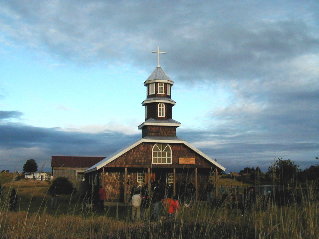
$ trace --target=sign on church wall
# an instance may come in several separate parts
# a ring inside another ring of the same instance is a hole
[[[195,158],[179,158],[179,164],[195,164]]]

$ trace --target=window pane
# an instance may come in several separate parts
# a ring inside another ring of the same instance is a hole
[[[170,146],[167,144],[156,144],[153,146],[152,153],[152,163],[155,164],[171,164],[172,162],[172,154]]]
[[[158,94],[164,94],[164,83],[158,83]]]
[[[158,106],[158,117],[165,117],[165,104],[161,103],[159,103]]]
[[[153,84],[149,84],[149,95],[155,94],[155,83],[151,83]]]

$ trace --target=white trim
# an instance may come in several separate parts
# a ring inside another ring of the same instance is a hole
[[[85,171],[85,173],[90,173],[88,172],[96,171],[103,167],[107,164],[113,161],[117,158],[124,154],[125,153],[132,149],[138,145],[143,142],[143,139],[141,139],[136,142],[128,147],[115,154],[110,158],[108,159],[106,158],[103,160],[94,165]]]
[[[171,140],[166,140],[168,139],[163,140],[157,139],[148,139],[142,138],[133,144],[119,152],[114,155],[108,159],[107,158],[99,162],[91,167],[84,172],[87,173],[95,171],[96,171],[113,161],[125,153],[134,148],[140,144],[145,142],[158,143],[174,144],[180,143],[185,145],[194,151],[213,164],[220,169],[224,171],[227,169],[221,165],[217,162],[202,152],[201,151],[185,141],[181,140],[175,140],[177,139]]]
[[[153,122],[145,122],[138,126],[138,129],[142,129],[145,126],[167,126],[178,127],[182,124],[180,123],[169,123]]]
[[[165,94],[165,84],[161,82],[157,83],[158,85],[157,90],[157,94]]]
[[[162,83],[166,83],[172,85],[175,83],[171,80],[159,80],[153,79],[155,80],[146,80],[144,83],[145,86],[152,83],[158,83],[158,82]]]
[[[171,93],[171,85],[169,84],[167,84],[166,88],[167,86],[167,95],[169,95],[170,97]]]
[[[165,117],[166,113],[165,115],[166,108],[164,103],[159,103],[158,105],[158,109],[157,116],[160,117]]]
[[[170,172],[168,174],[167,172],[166,182],[167,184],[172,185],[174,182],[174,173]]]
[[[155,93],[155,83],[151,83],[153,84],[149,84],[148,88],[149,90],[149,95],[154,95]]]
[[[203,157],[205,158],[216,166],[223,170],[224,171],[227,169],[221,165],[207,155],[201,151],[185,141],[184,140],[184,144],[189,147],[189,148],[193,150]]]
[[[172,100],[168,99],[147,99],[143,101],[142,104],[143,106],[149,103],[160,103],[158,102],[164,103],[168,103],[174,105],[176,104],[176,102]]]

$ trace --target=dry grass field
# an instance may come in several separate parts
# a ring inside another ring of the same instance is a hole
[[[147,219],[137,222],[131,222],[130,217],[129,207],[107,207],[105,213],[97,213],[91,210],[84,210],[82,204],[75,195],[59,197],[56,204],[52,206],[50,197],[45,193],[49,186],[48,182],[42,182],[19,180],[21,181],[8,181],[2,185],[6,187],[0,201],[0,238],[10,239],[15,238],[100,238],[182,238],[255,239],[277,238],[282,239],[317,239],[319,234],[319,205],[316,191],[309,189],[304,196],[304,200],[281,206],[270,202],[265,206],[262,198],[258,198],[255,204],[243,211],[238,204],[228,200],[215,205],[209,205],[205,202],[194,203],[189,207],[182,207],[179,214],[176,218],[168,218],[164,215],[157,221],[151,221]],[[5,192],[9,187],[16,187],[19,198],[17,211],[9,211],[6,205]]]

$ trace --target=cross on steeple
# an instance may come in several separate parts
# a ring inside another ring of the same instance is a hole
[[[152,51],[152,53],[157,53],[157,67],[160,67],[160,54],[166,54],[166,52],[160,51],[159,46],[157,47],[157,51]]]

